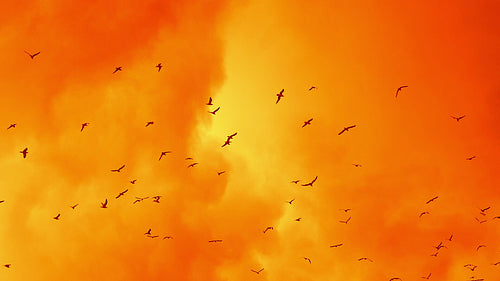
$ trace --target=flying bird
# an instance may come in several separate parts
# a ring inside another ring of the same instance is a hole
[[[214,240],[210,240],[207,242],[212,243],[221,242],[224,240],[218,239]]]
[[[300,218],[298,218],[294,220],[300,222],[302,218],[298,217]]]
[[[161,63],[158,63],[155,67],[159,68],[158,69],[158,73],[160,71],[163,66],[162,67]]]
[[[306,184],[302,184],[302,186],[311,186],[311,188],[316,180],[317,180],[318,176],[316,176],[312,181]]]
[[[205,104],[208,105],[213,105],[212,100],[211,96],[210,98],[209,96],[209,101]]]
[[[447,240],[451,242],[453,237],[453,234],[451,234],[449,238]]]
[[[488,220],[480,220],[477,218],[475,218],[476,220],[477,221],[481,224],[487,221]]]
[[[10,125],[7,129],[7,130],[11,128],[15,128],[17,124],[15,123],[11,124]]]
[[[149,230],[145,233],[143,234],[146,235],[151,235],[151,229],[147,229]]]
[[[269,230],[274,230],[274,228],[272,227],[268,227],[262,232],[265,233]]]
[[[136,183],[136,179],[130,181],[131,184],[135,184]]]
[[[159,162],[161,160],[164,155],[165,157],[167,153],[171,153],[171,151],[164,151],[162,152],[161,153],[161,154],[158,160]]]
[[[146,237],[155,238],[159,237],[159,235],[149,235]]]
[[[430,213],[426,211],[421,213],[420,212],[419,218],[426,214],[430,214]]]
[[[231,145],[229,144],[231,143],[229,139],[228,140],[227,139],[221,147],[223,147],[227,145]]]
[[[119,193],[116,197],[116,199],[117,199],[125,194],[128,190],[127,188],[125,191]]]
[[[305,257],[304,256],[304,260],[308,261],[311,265],[311,260],[309,258]]]
[[[10,268],[11,266],[11,264],[4,264],[3,266],[7,268]]]
[[[193,167],[199,163],[196,162],[194,163],[193,163],[187,166],[189,169],[189,167]]]
[[[265,269],[263,268],[257,271],[252,269],[251,270],[251,271],[257,274],[258,274]]]
[[[85,127],[89,125],[89,123],[87,122],[83,123],[81,125],[81,133]]]
[[[5,200],[0,200],[0,204],[1,203],[5,202]]]
[[[126,165],[122,165],[120,168],[111,170],[111,172],[120,172],[125,166]]]
[[[134,204],[138,202],[142,202],[144,200],[150,198],[148,197],[142,197],[144,198],[138,197],[134,197],[137,199],[132,203]]]
[[[458,122],[465,117],[467,116],[465,115],[458,117],[450,116]]]
[[[477,267],[477,265],[471,264],[467,264],[463,266],[471,270],[472,271],[474,271]]]
[[[397,97],[399,92],[404,88],[408,87],[409,86],[401,86],[397,88],[396,95],[396,99]]]
[[[24,51],[25,53],[29,55],[31,59],[35,59],[33,58],[41,53],[39,52],[32,54],[31,54],[26,51]]]
[[[23,154],[23,158],[26,158],[26,156],[28,152],[27,150],[29,149],[26,148],[23,150],[19,152]]]
[[[220,110],[220,107],[219,107],[213,111],[207,111],[210,113],[214,115],[216,114],[216,112]]]
[[[311,125],[311,121],[314,119],[312,118],[306,121],[304,121],[304,125],[303,123],[302,128],[308,125]]]
[[[287,203],[291,205],[292,203],[295,199],[293,199],[289,201],[284,201]]]
[[[316,88],[318,87],[312,86],[307,90],[310,91],[314,89],[318,89]]]
[[[347,212],[351,210],[350,208],[349,208],[347,209],[338,209],[345,212]]]
[[[106,198],[104,203],[101,203],[101,208],[107,208],[108,201],[107,200]]]
[[[186,157],[185,160],[193,160],[193,158],[191,157]]]
[[[53,219],[58,220],[59,220],[60,216],[60,214],[58,214],[54,217],[53,218]]]
[[[121,66],[119,67],[115,67],[115,69],[113,73],[113,74],[117,72],[118,71],[122,71],[122,67]]]
[[[439,252],[438,250],[436,253],[429,255],[432,256],[437,257],[437,256]]]
[[[75,205],[69,207],[72,208],[74,210],[79,204],[75,204]]]
[[[283,93],[284,91],[284,90],[283,88],[277,95],[278,98],[277,99],[276,104],[279,102],[282,97],[284,97]]]
[[[339,247],[343,245],[343,243],[339,244],[331,245],[330,248],[335,248]]]
[[[395,278],[391,278],[389,281],[399,280],[402,281],[402,279],[397,277]]]
[[[436,196],[426,202],[426,204],[428,204],[432,202],[437,199],[438,199],[438,196]]]
[[[485,214],[485,212],[491,208],[490,205],[489,207],[483,208],[484,209],[480,208],[480,212],[484,214]]]
[[[423,279],[428,279],[426,280],[430,279],[430,278],[432,274],[433,273],[429,273],[426,277],[420,277]]]
[[[350,216],[347,220],[343,221],[338,221],[341,223],[345,223],[346,224],[350,221],[351,217]]]
[[[356,167],[363,167],[361,166],[363,165],[359,164],[353,163],[355,164],[351,164],[354,165]]]
[[[228,138],[226,139],[230,140],[234,138],[237,134],[237,132],[236,132],[232,134],[226,137]]]
[[[292,181],[290,182],[296,184],[301,180],[294,180]]]
[[[217,175],[220,176],[220,175],[225,173],[227,171],[220,171],[222,172],[217,172]]]
[[[342,131],[337,134],[340,135],[345,132],[348,131],[350,131],[348,130],[357,126],[355,125],[351,125],[353,126],[344,127]]]
[[[477,157],[475,156],[471,156],[473,157],[467,157],[466,160],[470,160],[469,161],[474,159],[475,158]]]
[[[171,236],[165,236],[163,239],[163,240],[168,239],[173,239],[173,237]]]
[[[161,203],[159,201],[162,196],[153,196],[155,197],[151,197],[153,198],[153,202],[156,203]]]
[[[154,124],[154,121],[148,121],[145,127],[149,127],[147,126],[152,125]]]
[[[476,252],[477,251],[481,248],[486,247],[487,246],[482,244],[480,245],[476,248]]]
[[[492,263],[492,265],[496,266],[500,264],[500,262],[495,262],[497,263]]]
[[[361,257],[363,258],[359,258],[358,261],[362,261],[365,260],[371,262],[373,262],[373,260],[370,260],[372,259],[365,257]]]

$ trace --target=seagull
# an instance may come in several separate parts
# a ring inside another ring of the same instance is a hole
[[[303,258],[311,264],[311,260],[309,258],[305,257]]]
[[[106,198],[104,203],[101,203],[101,208],[107,208],[108,201],[107,200]]]
[[[227,171],[220,171],[222,172],[217,172],[218,177],[219,176]]]
[[[153,198],[153,202],[156,203],[161,203],[159,201],[162,196],[153,196],[155,197],[151,197]]]
[[[139,198],[141,197],[134,197],[137,199],[132,203],[134,204],[138,202],[142,202],[144,200],[150,198],[148,197]]]
[[[490,205],[489,207],[487,207],[483,209],[480,208],[481,213],[485,214],[486,211],[490,209]]]
[[[438,199],[438,196],[436,196],[426,202],[426,204],[428,204],[432,202],[437,199]]]
[[[251,270],[251,271],[257,274],[258,274],[265,269],[263,268],[257,271],[252,269]]]
[[[477,221],[481,224],[487,221],[488,220],[480,220],[477,218],[475,218],[476,220]]]
[[[480,245],[476,248],[476,250],[477,252],[480,248],[485,247],[487,246],[482,244]]]
[[[451,242],[453,237],[453,234],[451,234],[449,238],[447,240]]]
[[[437,246],[434,247],[438,250],[439,250],[444,247],[445,248],[447,247],[443,245],[441,241]]]
[[[361,166],[363,165],[359,164],[353,163],[355,164],[351,164],[354,165],[356,167],[363,167]]]
[[[359,258],[358,261],[366,260],[367,261],[372,262],[374,261],[366,257],[361,257],[363,258]]]
[[[312,86],[307,90],[310,91],[314,89],[318,89],[316,88],[318,87]]]
[[[229,144],[231,143],[229,139],[228,140],[227,139],[221,147],[223,147],[227,145],[231,145]]]
[[[148,235],[148,237],[152,238],[156,238],[160,236],[158,235]]]
[[[214,115],[215,115],[218,110],[219,112],[220,107],[219,107],[213,111],[207,111],[210,113]]]
[[[60,214],[56,215],[58,216],[53,217],[53,219],[58,220],[59,220],[60,216]]]
[[[125,194],[128,190],[127,188],[125,191],[119,193],[116,197],[116,199],[117,199]]]
[[[161,160],[163,156],[164,156],[168,153],[171,153],[173,151],[164,151],[162,152],[161,153],[161,154],[158,160],[159,162]]]
[[[396,95],[396,99],[397,97],[399,92],[404,88],[408,87],[409,86],[401,86],[397,88]]]
[[[343,245],[343,243],[339,244],[331,245],[330,248],[335,248],[339,247]]]
[[[347,209],[338,209],[345,212],[347,212],[351,210],[350,208],[349,208]]]
[[[292,181],[290,182],[296,184],[301,180],[294,180]]]
[[[311,124],[311,121],[314,119],[312,118],[306,121],[304,121],[304,125],[303,123],[302,128],[306,126]]]
[[[289,201],[284,201],[287,203],[291,205],[292,203],[295,199],[293,199]]]
[[[208,242],[210,243],[221,242],[224,240],[218,239],[214,240],[209,240]]]
[[[158,69],[158,73],[160,71],[163,66],[162,67],[161,63],[158,63],[155,67],[159,68]]]
[[[420,277],[423,279],[430,279],[430,277],[432,274],[433,273],[429,273],[426,277]]]
[[[467,264],[463,266],[471,270],[472,271],[474,271],[477,267],[477,265],[469,264]]]
[[[111,170],[111,172],[120,172],[125,166],[126,165],[122,165],[120,168]]]
[[[268,227],[262,232],[265,233],[269,230],[274,230],[274,228],[272,227]]]
[[[191,157],[186,157],[185,160],[193,160],[193,158]]]
[[[187,166],[189,169],[189,167],[193,167],[199,163],[196,162],[194,163],[193,163]]]
[[[350,216],[347,220],[343,221],[338,221],[341,223],[345,223],[346,224],[350,221],[351,217]]]
[[[147,126],[152,125],[154,124],[154,121],[151,121],[147,122],[147,123],[145,127],[149,127]]]
[[[165,236],[163,239],[163,240],[168,239],[173,239],[173,237],[171,236]]]
[[[213,105],[212,100],[211,96],[210,98],[209,96],[209,101],[205,104],[208,105]]]
[[[24,51],[25,53],[29,55],[31,59],[35,59],[33,58],[41,53],[40,52],[34,53],[36,54],[31,54],[26,51]]]
[[[298,218],[294,220],[300,222],[302,218],[298,217],[300,218]]]
[[[277,98],[278,96],[276,103],[277,104],[280,100],[280,99],[285,96],[283,94],[284,90],[283,88],[279,93],[278,95],[277,93]]]
[[[237,134],[237,132],[236,132],[232,134],[226,137],[228,138],[226,139],[230,140],[234,138]]]
[[[426,214],[430,214],[430,213],[426,211],[421,213],[420,212],[419,218]]]
[[[151,229],[147,229],[149,230],[145,233],[143,234],[146,235],[151,235]]]
[[[397,277],[396,278],[392,278],[388,281],[400,280],[401,281],[402,279]]]
[[[115,69],[113,73],[113,74],[117,72],[118,71],[122,71],[122,67],[121,66],[119,67],[115,67]]]
[[[23,154],[23,158],[26,158],[26,156],[28,152],[27,150],[29,149],[26,148],[23,150],[19,152]]]
[[[337,134],[340,135],[344,132],[347,131],[350,131],[348,130],[357,126],[355,125],[351,125],[353,126],[344,127],[342,131]]]
[[[474,159],[475,158],[477,157],[475,156],[471,156],[473,157],[467,157],[466,160],[470,160],[469,161]]]
[[[136,179],[130,181],[131,184],[135,184],[136,183]]]
[[[302,186],[311,186],[311,188],[316,180],[317,180],[318,176],[316,176],[312,181],[306,184],[302,184]]]
[[[0,204],[1,203],[5,202],[5,200],[0,200]]]
[[[11,128],[15,128],[17,124],[15,123],[11,124],[10,125],[7,129],[7,130]]]
[[[495,262],[497,263],[492,263],[492,265],[496,266],[500,264],[500,262]]]
[[[4,264],[3,266],[7,268],[10,268],[11,266],[11,264]]]
[[[81,125],[81,133],[85,127],[89,125],[89,123],[87,122],[83,123]]]
[[[450,116],[458,122],[463,118],[467,116],[465,115],[463,115],[459,117]]]
[[[72,208],[74,210],[79,204],[75,204],[75,205],[69,207]]]
[[[436,253],[429,255],[432,256],[437,257],[437,256],[439,252],[438,250]]]

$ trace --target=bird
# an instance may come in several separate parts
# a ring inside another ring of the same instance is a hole
[[[193,167],[199,163],[196,162],[194,163],[193,163],[187,166],[189,169],[189,167]]]
[[[305,257],[304,256],[304,260],[308,261],[311,265],[311,260],[309,258]]]
[[[311,121],[314,119],[312,118],[306,121],[304,121],[304,125],[303,123],[302,128],[306,126],[311,124]]]
[[[142,202],[144,200],[150,198],[148,197],[142,197],[144,198],[138,197],[134,197],[137,199],[132,203],[134,204],[138,202]]]
[[[208,105],[213,105],[212,100],[211,96],[210,98],[209,96],[209,101],[205,104]]]
[[[339,244],[331,245],[330,248],[335,248],[339,247],[343,245],[343,243]]]
[[[11,124],[10,125],[7,129],[7,130],[11,128],[15,128],[17,124],[15,123]]]
[[[171,236],[166,236],[162,238],[164,239],[162,240],[169,239],[173,239],[173,237]]]
[[[477,218],[475,218],[476,220],[477,221],[481,224],[487,221],[488,220],[480,220]]]
[[[399,280],[403,280],[401,278],[397,277],[393,278],[392,277],[389,281]]]
[[[89,125],[89,123],[87,122],[83,123],[81,125],[81,133],[85,127]]]
[[[363,167],[361,166],[363,165],[359,164],[353,163],[355,164],[351,164],[354,165],[356,167]]]
[[[158,69],[158,73],[160,71],[163,66],[162,67],[161,63],[158,63],[155,67],[159,68]]]
[[[60,216],[60,213],[58,214],[54,217],[53,218],[53,219],[58,220],[59,220]]]
[[[349,208],[347,209],[338,209],[345,212],[347,212],[351,210],[350,208]]]
[[[294,180],[292,181],[290,182],[296,184],[301,180]]]
[[[163,156],[164,156],[168,153],[171,153],[171,151],[162,151],[160,156],[158,160],[159,162],[161,160]]]
[[[437,256],[439,252],[438,250],[436,253],[429,255],[432,256],[437,257]]]
[[[220,107],[219,107],[213,111],[207,111],[210,113],[214,115],[216,114],[216,112],[220,110]]]
[[[228,138],[226,139],[230,140],[234,138],[237,134],[237,132],[236,132],[232,134],[226,137]]]
[[[497,263],[492,263],[492,265],[496,266],[500,264],[500,262],[495,262]]]
[[[438,199],[438,196],[436,196],[426,202],[426,204],[428,204],[432,202],[437,199]]]
[[[263,268],[257,271],[252,269],[251,270],[251,271],[257,274],[258,274],[265,269]]]
[[[316,180],[317,180],[318,176],[316,176],[312,181],[306,184],[302,184],[302,186],[311,186],[311,188]]]
[[[481,213],[484,213],[491,208],[490,205],[489,207],[483,208],[479,208]]]
[[[32,54],[28,53],[30,52],[24,51],[25,53],[29,55],[31,59],[35,59],[33,58],[41,53],[39,52]]]
[[[148,235],[147,237],[152,238],[156,238],[160,236],[158,235]]]
[[[229,144],[231,143],[229,139],[228,140],[227,139],[221,147],[223,147],[227,145],[231,145]]]
[[[433,273],[429,273],[426,277],[420,277],[423,279],[430,279],[430,278],[432,274]]]
[[[423,216],[425,214],[430,214],[430,213],[426,211],[421,213],[420,212],[419,218]]]
[[[72,208],[74,210],[79,204],[75,204],[75,205],[69,207]]]
[[[338,221],[341,223],[345,223],[346,224],[350,221],[351,217],[350,216],[347,220],[343,221]]]
[[[397,97],[399,92],[404,88],[409,87],[405,85],[406,86],[401,86],[397,88],[396,93],[396,99]]]
[[[122,71],[122,67],[120,65],[119,67],[115,67],[115,69],[113,73],[113,74],[117,72],[118,71]]]
[[[284,90],[283,88],[277,95],[278,98],[277,99],[276,104],[279,102],[282,97],[284,97],[283,93],[284,91]]]
[[[480,245],[476,248],[476,252],[477,251],[481,248],[486,247],[487,246],[482,244]]]
[[[191,157],[186,157],[185,160],[193,160],[193,158]]]
[[[453,237],[453,234],[451,234],[449,238],[447,240],[451,242]]]
[[[274,230],[274,228],[272,227],[268,227],[262,232],[265,233],[269,230]]]
[[[119,193],[116,197],[116,199],[117,199],[125,194],[128,190],[127,188],[125,191]]]
[[[357,126],[355,125],[351,125],[353,126],[344,127],[341,132],[338,133],[338,135],[342,135],[341,134],[347,131],[350,131],[348,130]]]
[[[101,203],[101,208],[107,208],[108,201],[107,200],[106,198],[104,203]]]
[[[162,196],[153,196],[155,197],[151,197],[153,198],[153,202],[156,203],[161,203],[159,201]]]
[[[4,264],[3,266],[7,268],[10,268],[11,266],[11,264]]]
[[[316,88],[318,87],[312,86],[307,90],[310,91],[314,89],[318,89]]]
[[[143,234],[146,235],[151,235],[151,229],[147,229],[149,230],[145,233]]]
[[[294,220],[300,222],[302,218],[298,217],[300,218],[298,218]]]
[[[467,116],[465,115],[463,115],[459,117],[450,116],[458,122],[465,117]]]
[[[373,260],[370,260],[372,259],[365,257],[361,257],[363,258],[359,258],[358,261],[362,261],[365,260],[371,262],[373,262]]]
[[[467,157],[466,160],[470,160],[469,161],[474,159],[475,158],[477,157],[475,156],[471,156],[473,157]]]
[[[295,199],[293,199],[289,201],[284,201],[287,203],[291,205],[292,203]]]
[[[1,203],[5,202],[5,200],[0,200],[0,204]]]
[[[493,217],[493,219],[500,219],[500,216],[495,216],[497,217]]]
[[[26,148],[23,150],[19,152],[23,154],[23,158],[26,158],[26,156],[28,152],[27,150],[29,149]]]
[[[135,179],[130,181],[131,184],[135,184],[137,180]]]
[[[126,165],[122,165],[120,168],[116,169],[112,169],[111,172],[120,172],[125,166]]]
[[[441,241],[437,246],[434,247],[438,250],[439,250],[444,247],[445,249],[446,247],[446,245],[445,247]]]
[[[477,267],[477,265],[471,264],[467,264],[463,266],[471,270],[472,271],[474,271]]]
[[[217,175],[220,176],[220,175],[225,173],[227,171],[220,171],[222,172],[217,172]]]
[[[214,240],[210,240],[207,242],[212,243],[221,242],[224,240],[218,239]]]
[[[152,125],[154,124],[154,121],[148,121],[145,127],[149,127],[147,126]]]

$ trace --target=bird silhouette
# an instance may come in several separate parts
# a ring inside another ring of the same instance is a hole
[[[291,205],[292,203],[295,199],[293,199],[289,201],[284,201],[287,203]]]
[[[426,202],[426,204],[428,204],[432,202],[437,199],[438,199],[438,196],[436,196]]]
[[[290,182],[296,184],[301,180],[294,180],[292,181]]]
[[[142,197],[144,198],[138,197],[134,197],[137,199],[132,203],[134,204],[138,202],[142,202],[144,200],[150,198],[148,197]]]
[[[447,240],[451,242],[453,237],[453,234],[451,234],[449,238]]]
[[[298,217],[300,218],[298,218],[294,220],[300,222],[302,218]]]
[[[371,262],[373,262],[373,260],[370,260],[372,259],[365,257],[361,257],[363,258],[359,258],[358,261],[362,261],[365,260]]]
[[[131,184],[135,184],[137,180],[135,179],[130,181]]]
[[[348,131],[352,128],[356,127],[356,125],[351,125],[353,126],[344,127],[341,132],[338,133],[338,135],[340,135],[345,132]]]
[[[476,220],[477,221],[481,224],[485,222],[487,222],[487,220],[480,220],[477,218],[475,218]]]
[[[127,188],[126,190],[119,193],[116,197],[116,199],[117,199],[125,194],[128,190]]]
[[[210,240],[207,242],[212,243],[221,242],[224,240],[218,239],[214,240]]]
[[[145,233],[143,234],[146,235],[151,235],[151,229],[147,229],[149,230]]]
[[[122,67],[120,65],[119,67],[115,67],[115,71],[114,69],[113,74],[119,71],[122,71]]]
[[[59,220],[60,216],[60,214],[58,214],[54,217],[53,218],[53,219],[58,220]]]
[[[3,266],[7,268],[10,268],[11,266],[11,264],[4,264]]]
[[[23,158],[26,158],[28,151],[27,150],[29,149],[26,148],[23,150],[19,152],[23,154]]]
[[[361,166],[363,165],[359,164],[353,163],[355,164],[351,164],[354,165],[356,167],[363,167]]]
[[[208,105],[213,105],[212,100],[211,96],[210,98],[209,96],[209,101],[205,104]]]
[[[222,172],[217,172],[218,177],[219,176],[225,173],[227,171],[220,171]]]
[[[25,53],[29,55],[31,59],[35,59],[33,58],[41,53],[39,52],[32,54],[28,53],[30,52],[24,51]]]
[[[351,210],[350,208],[349,208],[347,209],[338,209],[345,212],[347,212]]]
[[[423,277],[420,278],[424,279],[428,279],[426,280],[430,279],[430,278],[432,274],[433,273],[429,273],[427,276]]]
[[[398,93],[404,88],[409,87],[407,86],[401,86],[397,88],[396,93],[396,99],[398,97]]]
[[[229,139],[228,140],[227,139],[221,147],[223,147],[227,145],[231,145],[229,144],[231,143]]]
[[[15,123],[11,124],[10,125],[7,129],[7,130],[13,128],[15,128],[17,124]]]
[[[301,185],[304,186],[311,186],[311,188],[317,179],[318,177],[317,175],[311,182],[304,184]]]
[[[277,95],[278,99],[277,97],[276,105],[280,100],[280,99],[284,97],[283,93],[284,91],[284,89],[282,89]]]
[[[495,262],[497,263],[492,263],[492,265],[496,266],[500,264],[500,262]]]
[[[214,115],[216,114],[216,112],[220,110],[220,107],[218,107],[218,108],[212,111],[207,111],[210,113]]]
[[[76,205],[70,206],[73,210],[80,204],[74,204]]]
[[[403,280],[401,278],[397,277],[393,278],[392,277],[389,281],[399,280]]]
[[[153,196],[155,197],[151,197],[153,198],[153,202],[156,203],[161,203],[159,201],[162,196]]]
[[[312,86],[307,90],[310,91],[314,89],[318,89],[316,88],[318,87]]]
[[[251,271],[257,274],[258,274],[265,269],[263,268],[257,271],[252,269],[251,270]]]
[[[314,119],[312,118],[306,121],[304,121],[304,125],[303,123],[302,128],[306,126],[311,124],[311,121]]]
[[[0,200],[0,204],[1,203],[5,202],[5,200]]]
[[[237,134],[237,132],[236,132],[232,134],[226,137],[228,138],[226,139],[230,140],[234,138]]]
[[[471,270],[472,271],[474,271],[477,267],[477,265],[471,264],[467,264],[463,266]]]
[[[154,124],[154,121],[148,121],[146,125],[144,126],[147,127]]]
[[[265,233],[269,230],[274,230],[274,228],[272,227],[268,227],[262,232]]]
[[[161,63],[158,63],[155,67],[159,68],[158,69],[158,71],[159,73],[162,67],[163,67]]]
[[[465,115],[463,115],[459,117],[450,116],[458,122],[465,117],[467,116]]]
[[[304,256],[304,260],[308,261],[311,265],[311,260],[309,258],[305,257]]]
[[[486,247],[487,246],[482,244],[480,245],[476,248],[476,252],[477,251],[481,248]]]
[[[187,166],[189,169],[189,167],[193,167],[199,163],[196,162],[194,163],[193,163]]]
[[[475,158],[477,157],[475,156],[471,156],[473,157],[467,157],[466,160],[470,160],[469,161],[474,159]]]
[[[343,243],[339,244],[331,245],[330,248],[335,248],[339,247],[343,245]]]
[[[173,237],[171,236],[166,236],[162,238],[164,239],[162,240],[169,239],[173,239]]]
[[[162,152],[161,153],[161,154],[158,160],[159,162],[161,160],[164,155],[165,157],[167,153],[171,153],[171,151],[164,151]]]
[[[479,208],[481,213],[484,213],[492,207],[489,206],[485,208]]]
[[[430,256],[437,257],[437,256],[439,252],[438,250],[436,253],[430,255]]]
[[[419,218],[426,214],[430,214],[430,213],[426,211],[421,213],[420,212]]]
[[[147,237],[152,238],[156,238],[160,236],[158,235],[148,235]]]
[[[104,203],[101,203],[101,208],[107,208],[108,201],[106,198]]]
[[[120,168],[116,169],[112,169],[111,172],[120,172],[125,166],[126,165],[122,165]]]
[[[341,223],[345,223],[346,224],[350,221],[351,217],[350,216],[347,220],[343,221],[338,221]]]
[[[81,125],[81,133],[85,127],[89,125],[89,123],[87,122],[83,123]]]

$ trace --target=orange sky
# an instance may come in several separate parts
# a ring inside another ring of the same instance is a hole
[[[418,280],[432,272],[430,280],[496,280],[500,274],[500,248],[500,209],[500,148],[499,11],[499,1],[257,1],[128,1],[101,4],[76,1],[7,1],[0,10],[0,79],[2,87],[0,98],[0,168],[2,175],[0,213],[0,264],[12,264],[11,268],[0,267],[0,280],[298,280]],[[149,198],[134,205],[135,197],[162,196],[158,205]],[[229,146],[221,147],[228,135],[238,132]],[[285,96],[276,105],[276,94],[283,88]],[[395,99],[395,90],[404,84],[408,86]],[[341,135],[337,134],[347,125],[357,126]],[[319,176],[312,187],[300,186]],[[465,263],[478,265],[474,271],[464,267]],[[446,246],[433,256],[440,241]],[[105,199],[109,201],[107,209],[98,208]],[[158,161],[161,151],[173,151]],[[149,228],[156,239],[143,235]],[[32,59],[24,52],[41,53]],[[302,128],[303,122],[312,118],[311,125]],[[18,152],[28,147],[26,159]],[[125,165],[119,174],[109,171]],[[467,115],[457,122],[451,116]],[[492,207],[481,216],[480,208]],[[161,62],[164,67],[158,72],[155,65]],[[207,112],[221,107],[215,116]],[[81,123],[90,124],[80,133]],[[212,96],[213,106],[204,105]],[[124,70],[112,74],[117,65]],[[370,258],[373,262],[357,260],[362,257]],[[250,271],[265,268],[259,275]],[[128,188],[122,198],[114,198]],[[223,243],[207,243],[220,238]],[[269,225],[275,229],[262,233]]]

